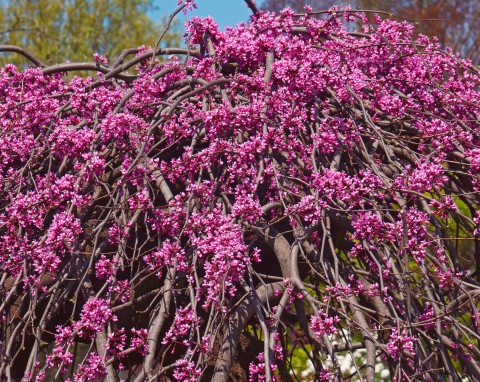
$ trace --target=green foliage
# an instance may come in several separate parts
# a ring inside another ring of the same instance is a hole
[[[469,222],[473,217],[473,213],[465,202],[458,195],[450,195],[457,209],[457,213],[450,215],[446,219],[441,219],[443,227],[445,227],[447,237],[443,240],[450,240],[458,253],[459,261],[463,270],[468,270],[475,273],[475,247],[474,238],[471,233],[472,229]],[[438,200],[446,194],[443,190],[436,193],[426,192],[425,196],[432,199]],[[434,225],[430,224],[429,228],[431,232],[435,231]]]
[[[66,61],[92,61],[92,54],[96,52],[111,59],[127,48],[137,47],[141,45],[154,45],[156,39],[160,34],[163,27],[149,18],[147,12],[152,6],[150,0],[12,0],[0,2],[0,44],[18,45],[29,51],[48,64],[60,63]],[[24,58],[16,54],[0,57],[0,65],[7,63],[13,63],[19,65],[26,63]],[[164,38],[164,45],[179,44],[180,34],[173,29]]]

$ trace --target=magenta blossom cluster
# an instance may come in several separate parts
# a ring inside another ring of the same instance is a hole
[[[319,316],[312,316],[310,322],[312,330],[316,337],[321,338],[325,335],[337,334],[338,330],[336,326],[341,320],[336,316],[331,317],[327,315],[327,314],[323,312],[319,312]]]
[[[415,356],[415,342],[418,340],[414,337],[410,336],[409,337],[406,331],[402,331],[400,335],[396,328],[393,328],[391,334],[390,338],[387,344],[387,349],[391,357],[398,361],[401,356],[403,352],[408,352],[410,356]],[[412,362],[410,359],[409,361],[411,364]]]

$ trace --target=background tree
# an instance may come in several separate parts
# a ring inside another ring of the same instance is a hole
[[[350,5],[357,9],[367,9],[388,12],[405,19],[415,21],[415,33],[421,33],[431,37],[436,36],[442,47],[450,47],[460,53],[462,57],[472,59],[475,64],[480,64],[480,2],[476,0],[454,0],[450,1],[440,0],[364,0],[342,1],[316,0],[264,0],[261,9],[279,11],[289,6],[296,12],[304,12],[304,5],[310,5],[314,10],[328,9],[335,5],[343,6]]]
[[[288,10],[279,14],[259,13],[252,1],[246,1],[255,13],[250,23],[222,32],[211,18],[193,18],[187,25],[187,48],[131,49],[112,63],[68,63],[19,71],[9,64],[0,71],[0,378],[9,381],[153,381],[165,379],[184,381],[292,381],[297,377],[294,362],[308,356],[317,381],[367,380],[480,381],[480,271],[480,75],[476,68],[423,36],[415,40],[411,24],[350,11],[334,11],[297,17]],[[65,79],[64,73],[82,69],[94,72],[91,77]],[[468,257],[459,251],[460,242],[472,242],[476,250]],[[343,370],[340,361],[348,357],[354,370]],[[194,4],[187,0],[178,10]]]
[[[59,63],[67,60],[74,61],[91,61],[93,52],[98,53],[109,58],[121,53],[123,49],[134,47],[140,42],[147,45],[154,45],[157,38],[161,31],[161,24],[148,18],[147,11],[152,7],[151,0],[134,0],[130,1],[120,0],[17,0],[13,1],[2,1],[0,7],[0,44],[9,44],[21,46],[48,63]],[[163,40],[164,46],[180,43],[180,35],[172,28]],[[12,55],[7,57],[3,54],[0,63],[23,63],[27,62],[20,56]]]

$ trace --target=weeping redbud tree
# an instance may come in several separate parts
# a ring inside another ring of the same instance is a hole
[[[19,47],[1,46],[30,58],[33,66],[22,71],[8,64],[0,73],[0,379],[8,381],[268,381],[316,380],[479,381],[480,213],[480,75],[474,66],[423,35],[414,40],[411,24],[345,9],[301,14],[259,12],[250,0],[251,22],[221,31],[211,18],[187,21],[186,48],[142,48],[127,50],[112,65],[97,54],[93,63],[66,63],[48,67]],[[73,77],[76,70],[93,70],[91,78]],[[194,6],[189,0],[179,8]]]

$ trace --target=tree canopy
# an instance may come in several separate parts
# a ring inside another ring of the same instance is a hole
[[[132,49],[112,62],[68,63],[22,70],[8,64],[0,71],[0,378],[9,380],[116,381],[293,381],[302,378],[292,360],[307,356],[316,380],[480,381],[480,301],[480,75],[474,65],[425,36],[414,37],[412,24],[343,9],[303,14],[260,12],[252,1],[246,1],[254,13],[249,23],[221,31],[212,19],[193,18],[187,23],[186,48]],[[91,70],[91,77],[65,80],[65,72]],[[472,243],[473,251],[467,254],[460,249],[463,242]],[[343,369],[344,360],[349,358],[351,367]],[[188,0],[179,9],[194,6]]]
[[[37,0],[0,1],[0,43],[20,46],[41,58],[46,62],[52,64],[68,61],[92,61],[92,53],[98,53],[109,58],[119,55],[124,49],[135,47],[141,43],[153,46],[161,30],[160,20],[157,22],[148,18],[147,11],[153,7],[150,0]],[[163,40],[166,45],[176,44],[180,42],[179,34],[171,30]],[[9,63],[19,64],[26,62],[19,56],[10,55],[1,59],[2,65]]]
[[[480,2],[476,0],[361,0],[348,1],[317,0],[264,0],[261,9],[279,12],[286,7],[290,7],[296,12],[304,12],[304,6],[308,5],[317,10],[326,10],[336,5],[345,6],[350,5],[356,9],[365,9],[388,12],[397,17],[406,19],[415,23],[415,33],[437,38],[443,48],[449,47],[460,53],[462,57],[471,59],[476,65],[480,65]]]

